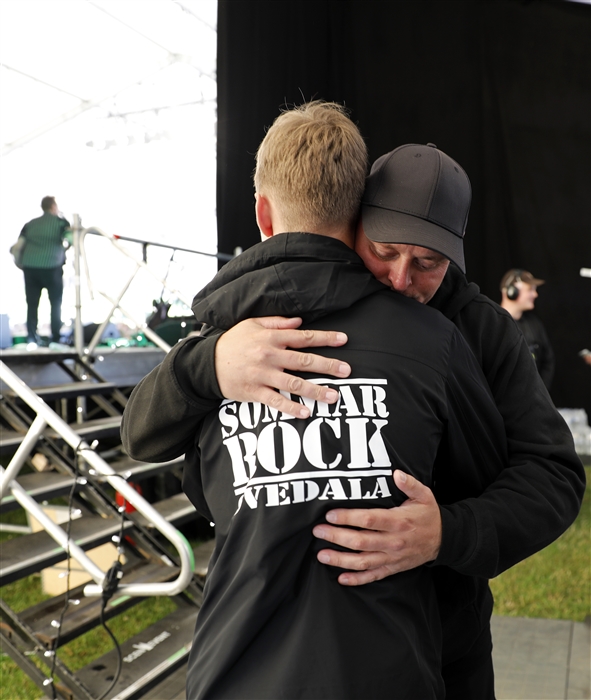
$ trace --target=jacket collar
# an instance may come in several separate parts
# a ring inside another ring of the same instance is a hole
[[[357,254],[341,242],[326,236],[306,233],[282,233],[252,247],[225,265],[211,282],[194,297],[192,308],[197,320],[221,329],[227,329],[244,319],[269,315],[301,316],[305,322],[310,322],[329,313],[346,308],[360,299],[384,288],[365,267]]]
[[[441,285],[436,293],[428,304],[442,313],[451,320],[470,302],[480,293],[479,287],[474,283],[468,282],[464,274],[460,271],[458,267],[451,263]]]

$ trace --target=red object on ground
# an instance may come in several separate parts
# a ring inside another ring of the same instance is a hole
[[[118,506],[125,506],[125,512],[130,513],[134,512],[136,509],[131,503],[127,502],[120,492],[116,492],[116,502]],[[132,482],[127,483],[133,488],[142,496],[142,490],[139,484]]]

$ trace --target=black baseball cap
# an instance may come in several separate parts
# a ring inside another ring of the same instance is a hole
[[[432,143],[426,145],[408,144],[399,147],[376,160],[367,179],[361,210],[364,233],[375,242],[415,245],[431,249],[445,256],[453,262],[465,273],[463,242],[471,200],[471,186],[468,176],[458,163],[441,151]]]

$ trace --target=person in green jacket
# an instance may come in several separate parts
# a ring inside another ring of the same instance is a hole
[[[46,196],[41,200],[42,215],[26,223],[18,237],[24,237],[26,242],[22,256],[22,266],[24,274],[27,309],[27,343],[38,343],[37,329],[38,323],[38,308],[42,289],[47,290],[51,308],[51,333],[53,342],[60,342],[62,296],[63,292],[63,266],[65,262],[65,254],[64,239],[70,228],[69,222],[59,215],[55,197]]]

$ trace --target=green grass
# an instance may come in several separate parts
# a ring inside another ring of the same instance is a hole
[[[141,631],[151,624],[177,609],[175,603],[168,598],[147,598],[118,617],[109,620],[107,624],[120,644]],[[110,651],[113,647],[113,642],[101,626],[81,636],[62,648],[58,654],[61,659],[71,670],[75,671],[85,666],[102,654]]]
[[[121,615],[110,620],[107,624],[120,644],[176,609],[175,603],[168,598],[147,598]],[[74,672],[113,648],[113,642],[103,627],[97,627],[62,647],[58,653],[61,660]],[[37,700],[45,695],[29,678],[9,656],[3,654],[0,658],[0,700]],[[40,574],[35,574],[2,587],[2,600],[18,613],[44,600],[51,598],[42,591]],[[2,515],[0,520],[17,524],[26,524],[24,511],[13,511]],[[0,543],[15,538],[21,535],[9,533],[0,533]],[[47,673],[47,668],[34,657],[30,657]]]
[[[495,600],[495,613],[500,615],[582,621],[591,614],[591,488],[589,482],[591,478],[591,467],[586,467],[587,487],[581,512],[571,528],[547,548],[523,561],[490,582]]]
[[[3,700],[37,700],[45,695],[14,662],[8,657],[3,656],[0,659],[0,698]]]
[[[43,697],[43,693],[16,664],[6,655],[1,655],[0,660],[0,699],[5,700],[36,700]],[[2,600],[14,610],[21,611],[41,601],[52,597],[43,594],[41,587],[41,574],[35,574],[22,580],[2,587]],[[20,510],[2,514],[0,522],[22,525],[26,524],[26,517],[24,511]],[[2,543],[21,535],[3,532],[0,535],[0,552]]]
[[[176,609],[175,603],[168,598],[147,598],[121,615],[108,621],[108,625],[120,644],[150,625]],[[58,653],[60,659],[74,672],[113,648],[113,642],[102,627],[97,627],[62,647]],[[9,657],[3,655],[0,659],[0,699],[5,700],[37,700],[43,696],[42,692]],[[3,587],[2,596],[6,603],[15,610],[19,611],[50,597],[42,593],[40,575],[36,574]],[[43,664],[36,664],[45,670]]]

